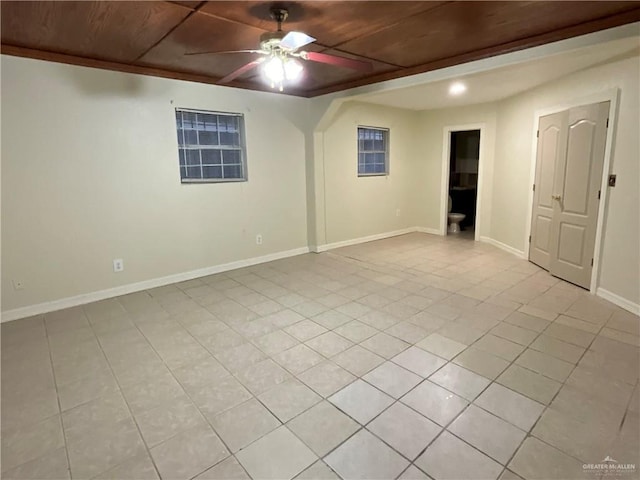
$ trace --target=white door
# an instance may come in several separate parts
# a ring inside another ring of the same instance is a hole
[[[554,194],[556,165],[558,158],[562,156],[566,150],[567,128],[568,111],[541,117],[539,123],[536,162],[536,178],[534,186],[534,195],[529,257],[532,262],[549,271],[552,241],[552,227],[555,203],[552,198]]]
[[[605,147],[609,101],[576,108],[540,119],[536,177],[530,258],[535,263],[548,270],[554,275],[585,288],[589,288],[591,277],[595,239]]]

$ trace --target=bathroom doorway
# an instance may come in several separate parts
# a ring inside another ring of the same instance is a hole
[[[442,235],[455,235],[462,239],[479,240],[479,201],[481,150],[482,125],[469,125],[457,127],[445,127],[445,137],[443,156],[443,183],[442,187],[443,211],[441,226]]]

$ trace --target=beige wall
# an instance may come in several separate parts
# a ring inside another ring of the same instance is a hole
[[[618,174],[618,185],[609,191],[600,286],[632,303],[640,303],[639,123],[638,57],[590,69],[497,103],[419,112],[354,102],[337,105],[329,97],[310,100],[83,68],[2,56],[2,311],[298,248],[335,243],[415,227],[437,230],[440,224],[443,133],[444,127],[483,123],[487,127],[482,139],[484,188],[481,200],[481,234],[524,253],[528,214],[534,112],[614,88],[621,88],[618,129],[615,136],[611,172]],[[173,113],[175,106],[245,113],[247,134],[249,183],[180,185]],[[390,176],[357,177],[357,125],[390,127]],[[123,257],[126,271],[114,275],[111,261]],[[24,282],[24,290],[14,290],[13,280]],[[258,232],[265,238],[262,247],[254,242]]]
[[[506,100],[498,105],[497,115],[498,121],[494,171],[491,237],[518,250],[526,251],[525,236],[530,205],[528,193],[533,182],[531,171],[534,113],[539,110],[564,104],[615,88],[621,90],[617,131],[614,139],[611,172],[617,174],[618,180],[616,187],[610,189],[606,215],[601,266],[600,287],[636,304],[640,304],[640,143],[638,139],[640,124],[640,109],[639,86],[640,58],[634,57],[580,72]]]
[[[2,55],[2,311],[160,277],[307,246],[304,131],[308,122],[307,104],[304,99],[43,62]],[[174,107],[183,107],[245,113],[249,182],[220,184],[181,185],[179,177]],[[115,274],[112,270],[112,259],[124,258],[125,272]],[[12,280],[25,282],[22,291],[13,289]],[[256,245],[255,236],[262,233],[264,245]]]
[[[415,190],[418,156],[415,147],[417,112],[352,102],[346,102],[337,112],[328,127],[316,135],[317,141],[316,162],[322,166],[323,188],[324,194],[315,208],[321,211],[320,217],[324,216],[324,220],[325,242],[329,244],[414,227],[417,221]],[[357,177],[357,125],[390,128],[389,172],[387,176]]]

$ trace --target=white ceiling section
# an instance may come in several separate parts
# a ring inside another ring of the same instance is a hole
[[[621,57],[640,53],[640,35],[607,42],[490,70],[383,92],[359,96],[358,101],[414,110],[428,110],[492,102],[503,99],[580,70]],[[467,87],[467,92],[459,96],[449,96],[449,86],[455,81],[462,81]]]

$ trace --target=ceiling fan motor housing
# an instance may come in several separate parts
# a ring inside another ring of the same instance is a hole
[[[261,35],[260,40],[260,49],[267,51],[272,51],[279,47],[281,42],[285,35],[285,32],[281,31],[274,32],[267,32]]]

